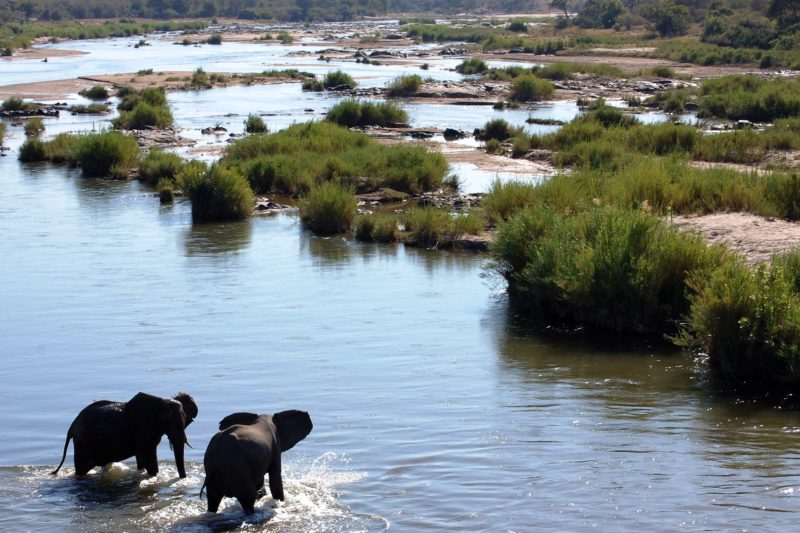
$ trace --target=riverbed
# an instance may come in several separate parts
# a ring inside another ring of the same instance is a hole
[[[316,237],[303,230],[294,211],[234,223],[193,225],[188,201],[164,207],[141,183],[85,179],[75,170],[47,165],[20,165],[15,156],[23,137],[20,127],[8,127],[9,156],[0,158],[0,280],[0,358],[0,529],[7,531],[423,531],[671,531],[792,530],[797,522],[800,461],[796,443],[800,427],[796,411],[716,392],[702,364],[672,349],[643,341],[605,348],[572,335],[536,331],[515,318],[485,256],[358,243],[349,239]],[[80,409],[97,399],[127,400],[140,391],[169,397],[182,389],[195,396],[200,414],[188,429],[187,478],[179,481],[166,440],[159,448],[161,473],[153,479],[134,471],[132,463],[116,464],[79,481],[72,476],[71,448],[59,477],[48,476],[60,458],[67,428]],[[314,431],[283,457],[287,501],[260,500],[255,516],[245,517],[235,500],[227,500],[217,515],[204,514],[202,455],[221,418],[234,411],[273,412],[296,408],[309,411]],[[220,120],[235,131],[254,104],[273,130],[322,113],[336,98],[303,94],[297,84],[170,94],[178,126],[191,132]],[[444,127],[459,119],[464,128],[498,112],[483,107],[473,115],[411,105],[413,125]],[[102,119],[66,115],[46,122],[47,134],[104,127]],[[62,58],[94,70],[96,43],[67,43],[91,51],[81,58]],[[9,62],[18,77],[57,63]],[[568,104],[554,103],[541,117],[569,119]],[[160,64],[127,62],[124,69],[167,68],[168,57]],[[122,45],[106,55],[111,58],[140,51]],[[386,67],[386,80],[409,66]],[[221,101],[237,107],[230,118]],[[185,48],[164,44],[165,52]]]

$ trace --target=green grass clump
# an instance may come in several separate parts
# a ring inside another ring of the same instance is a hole
[[[492,119],[485,124],[478,136],[480,140],[488,141],[494,139],[498,141],[504,141],[521,134],[523,128],[517,127],[512,127],[505,119]]]
[[[430,152],[422,146],[380,145],[362,133],[354,132],[330,122],[325,121],[294,125],[274,134],[253,136],[238,140],[227,148],[224,159],[227,164],[240,168],[258,193],[272,192],[289,195],[303,194],[325,181],[334,180],[354,186],[360,193],[385,187],[408,193],[434,190],[441,187],[449,165],[440,153]]]
[[[326,120],[345,127],[354,127],[377,126],[385,127],[403,125],[408,123],[408,115],[402,108],[393,102],[380,102],[364,101],[352,99],[347,99],[338,103],[331,108],[326,115]]]
[[[42,133],[45,129],[44,123],[42,117],[34,117],[25,121],[24,128],[24,132],[27,137],[37,136]]]
[[[701,88],[700,109],[700,116],[750,120],[757,122],[767,122],[782,118],[800,116],[800,81],[781,78],[769,79],[745,75],[738,75],[711,79],[704,81]]]
[[[294,39],[291,34],[285,31],[284,31],[277,33],[276,38],[277,40],[281,41],[282,44],[288,44],[293,43]]]
[[[263,120],[259,115],[250,113],[244,123],[246,133],[257,134],[264,134],[268,132],[267,126]]]
[[[476,234],[482,230],[484,224],[481,216],[473,212],[462,214],[458,213],[454,214],[448,209],[440,209],[433,207],[411,208],[402,215],[406,234],[404,238],[405,242],[424,247],[446,247],[451,245],[452,241],[466,234]]]
[[[6,128],[5,123],[1,122],[0,123],[0,145],[1,147],[4,139],[5,133]]]
[[[542,100],[551,97],[555,90],[553,85],[548,81],[532,75],[523,75],[516,78],[512,81],[511,92],[511,99],[519,101],[533,101]]]
[[[93,104],[85,105],[81,104],[75,105],[71,105],[68,109],[71,113],[78,114],[104,114],[109,112],[109,106],[104,103],[91,103]]]
[[[168,204],[174,202],[174,188],[175,184],[171,179],[163,178],[159,180],[156,186],[156,190],[158,191],[160,203],[163,204]]]
[[[800,254],[795,252],[774,259],[771,265],[763,265],[753,269],[739,261],[730,261],[707,276],[693,275],[692,284],[696,291],[691,300],[691,310],[683,334],[679,339],[680,344],[708,355],[710,366],[728,381],[740,385],[760,386],[780,384],[797,386],[800,377]]]
[[[212,87],[212,83],[209,79],[208,74],[201,68],[203,67],[198,67],[192,74],[189,85],[192,89],[207,89]]]
[[[482,199],[481,205],[488,216],[492,219],[498,222],[506,220],[511,216],[527,206],[532,204],[535,200],[536,189],[533,185],[516,181],[508,181],[504,182],[496,179],[491,183],[488,194]]]
[[[175,181],[183,166],[184,162],[182,158],[176,154],[165,152],[156,148],[152,148],[147,155],[139,160],[139,178],[151,186],[155,186],[163,180]]]
[[[115,129],[142,129],[148,127],[164,128],[173,125],[173,118],[168,105],[164,88],[146,88],[140,91],[128,88],[121,88],[117,93],[122,99],[118,106],[120,115],[111,121]]]
[[[179,182],[190,199],[192,204],[192,220],[199,222],[243,219],[249,216],[253,207],[253,193],[247,181],[237,170],[216,164],[206,168],[200,165],[189,166],[179,174]]]
[[[214,33],[206,40],[207,44],[214,45],[221,45],[222,43],[222,38],[221,34],[218,33]]]
[[[523,312],[546,322],[566,323],[618,332],[667,333],[676,331],[676,321],[690,310],[688,276],[708,274],[725,256],[720,249],[709,249],[700,237],[680,232],[642,211],[604,208],[586,210],[573,215],[545,207],[525,209],[500,226],[493,250],[497,271],[507,279],[513,303]]]
[[[71,134],[67,133],[62,133],[48,141],[43,141],[37,138],[31,138],[26,140],[20,148],[19,155],[19,160],[24,162],[49,161],[55,163],[77,164],[76,154],[78,146],[82,138],[82,135]]]
[[[619,78],[626,77],[625,73],[619,68],[613,65],[605,64],[558,62],[543,67],[531,69],[532,73],[541,78],[551,80],[565,80],[571,78],[573,74],[578,73],[589,74]]]
[[[336,70],[326,74],[322,82],[324,89],[339,89],[343,88],[348,89],[353,89],[358,85],[353,78],[348,74],[340,70]]]
[[[110,95],[106,87],[100,85],[96,85],[89,88],[78,91],[80,95],[92,100],[103,100],[108,99]]]
[[[304,227],[317,234],[327,235],[341,233],[351,229],[356,213],[357,199],[353,188],[339,183],[325,182],[312,190],[299,202],[300,217]]]
[[[488,71],[489,69],[486,63],[483,59],[471,57],[463,60],[460,64],[455,67],[456,72],[466,75],[478,74],[482,74]]]
[[[134,166],[139,154],[138,145],[134,137],[113,131],[93,133],[82,136],[77,145],[75,154],[76,160],[82,169],[84,174],[89,177],[105,177],[109,176],[119,178],[127,177],[127,170]]]
[[[355,238],[360,241],[365,242],[392,243],[398,240],[397,216],[394,214],[366,214],[357,216],[355,223]]]
[[[387,86],[387,96],[394,97],[408,96],[417,92],[422,84],[422,78],[418,75],[412,74],[414,75],[402,75],[393,79]]]

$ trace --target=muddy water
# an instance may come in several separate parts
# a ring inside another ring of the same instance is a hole
[[[554,335],[532,334],[509,313],[501,282],[487,276],[485,258],[313,237],[301,229],[294,212],[228,224],[192,225],[187,202],[164,208],[139,184],[84,179],[75,170],[17,163],[15,152],[22,140],[21,127],[9,127],[10,156],[0,158],[0,384],[0,530],[61,531],[382,531],[537,531],[793,530],[798,520],[800,477],[797,412],[715,394],[700,366],[676,352],[649,346],[613,350]],[[80,409],[95,399],[125,400],[140,391],[169,396],[182,389],[193,394],[201,412],[188,431],[187,479],[179,480],[166,442],[159,449],[161,472],[154,479],[135,472],[130,463],[116,464],[78,481],[71,474],[71,452],[59,477],[47,475],[60,458],[66,428]],[[283,458],[287,501],[261,500],[254,516],[245,518],[235,501],[227,501],[218,515],[207,515],[198,493],[203,480],[202,453],[220,418],[236,410],[271,412],[293,408],[309,410],[315,430]],[[250,97],[278,126],[330,104],[323,96],[304,96],[287,84],[259,94],[235,88],[170,96],[178,123],[193,131],[220,115],[215,93],[237,102]],[[48,133],[103,127],[96,118],[64,116],[47,122]],[[548,116],[567,119],[571,109],[554,107]],[[412,107],[412,116],[432,120],[422,108]]]

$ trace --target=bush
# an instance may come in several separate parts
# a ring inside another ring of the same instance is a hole
[[[455,67],[456,72],[466,75],[479,74],[485,73],[489,70],[487,64],[483,59],[471,57],[463,60],[460,64]]]
[[[209,79],[207,73],[201,68],[203,67],[198,67],[193,73],[189,84],[191,88],[196,89],[207,89],[212,87],[212,84]]]
[[[162,178],[157,184],[156,188],[159,195],[159,199],[161,204],[166,204],[174,202],[174,183],[171,179]]]
[[[392,80],[387,86],[387,95],[391,97],[406,96],[416,93],[422,84],[422,78],[418,75],[402,75]]]
[[[546,99],[553,95],[555,89],[551,83],[547,81],[531,75],[523,75],[516,78],[512,81],[511,92],[511,98],[518,101],[533,101]]]
[[[322,82],[325,89],[352,89],[358,85],[353,78],[348,74],[340,70],[327,73]]]
[[[522,21],[512,21],[507,27],[508,31],[518,33],[522,33],[527,32],[527,25]]]
[[[20,146],[18,158],[22,162],[34,162],[47,161],[49,160],[46,149],[46,146],[44,142],[37,138],[26,139],[26,141]]]
[[[302,90],[305,91],[322,92],[325,88],[323,82],[314,78],[310,78],[312,79],[307,79],[303,80],[301,87]]]
[[[294,38],[288,32],[284,31],[281,31],[283,32],[278,33],[276,37],[277,40],[281,41],[282,44],[291,44],[294,40]]]
[[[800,373],[800,301],[797,284],[800,261],[797,252],[786,256],[776,258],[771,266],[761,266],[753,270],[740,261],[729,261],[708,276],[693,275],[693,285],[697,293],[691,299],[691,310],[684,333],[678,342],[708,355],[710,365],[724,378],[737,384],[756,385],[797,384]]]
[[[348,99],[338,103],[331,108],[326,115],[326,120],[345,127],[355,127],[376,126],[387,127],[408,124],[408,115],[403,109],[393,102],[384,102],[374,103],[370,101],[363,101]]]
[[[662,333],[675,331],[677,321],[688,312],[690,304],[687,280],[691,273],[707,275],[721,260],[723,253],[717,249],[708,249],[700,237],[682,233],[641,211],[594,209],[573,215],[563,214],[548,208],[540,207],[523,210],[500,226],[493,250],[497,270],[507,279],[512,302],[523,312],[546,322],[560,322],[620,332]]]
[[[184,164],[183,159],[176,154],[165,152],[156,148],[152,148],[147,155],[139,161],[139,178],[151,186],[155,186],[164,180],[175,181]]]
[[[143,101],[137,104],[131,111],[122,111],[119,116],[112,120],[113,128],[130,130],[143,129],[149,127],[154,127],[163,128],[171,126],[173,122],[173,118],[170,110],[166,107],[157,107]]]
[[[522,128],[516,127],[512,127],[505,119],[492,119],[485,124],[478,136],[480,140],[488,141],[495,138],[498,141],[504,141],[513,137],[521,133]]]
[[[371,242],[388,243],[397,241],[397,217],[393,214],[368,214],[358,216],[355,223],[355,239],[365,242]]]
[[[24,132],[26,136],[37,136],[45,130],[43,119],[40,117],[33,117],[25,121],[24,128]]]
[[[191,200],[192,206],[192,217],[194,221],[211,221],[244,219],[250,215],[253,205],[253,194],[246,179],[235,170],[215,164],[205,170],[198,166],[189,167],[181,174],[184,190]]]
[[[221,34],[217,33],[213,33],[207,40],[207,44],[214,45],[221,45],[222,43],[222,38]]]
[[[233,166],[237,166],[259,192],[275,192],[292,195],[302,193],[325,181],[336,180],[355,187],[361,192],[387,187],[409,193],[434,190],[440,187],[448,168],[447,162],[441,154],[430,152],[422,146],[380,145],[362,133],[353,132],[330,122],[312,122],[292,126],[279,132],[263,136],[251,136],[237,141],[227,148],[224,161]]]
[[[267,126],[259,115],[250,113],[244,123],[246,133],[257,134],[263,134],[268,132]]]
[[[300,201],[300,216],[303,226],[317,234],[334,234],[341,233],[350,229],[356,214],[357,200],[354,194],[354,189],[337,183],[325,182],[317,188],[311,190],[305,198]]]
[[[22,98],[17,96],[12,96],[3,101],[2,106],[2,111],[20,111],[25,109],[26,105]]]
[[[95,85],[90,88],[79,91],[80,95],[92,100],[103,100],[108,99],[110,95],[106,87],[99,85]]]
[[[119,177],[135,164],[139,152],[137,143],[134,137],[111,131],[107,132],[87,134],[81,137],[76,149],[76,160],[87,177],[103,177],[110,176]]]
[[[424,247],[450,246],[452,241],[466,233],[478,233],[483,227],[483,220],[475,213],[464,214],[453,214],[449,210],[430,207],[410,209],[403,214],[403,222],[407,236],[407,242]]]

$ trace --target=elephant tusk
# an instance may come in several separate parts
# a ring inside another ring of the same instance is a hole
[[[185,443],[190,449],[194,449],[192,445],[189,443],[188,438],[185,439]]]

